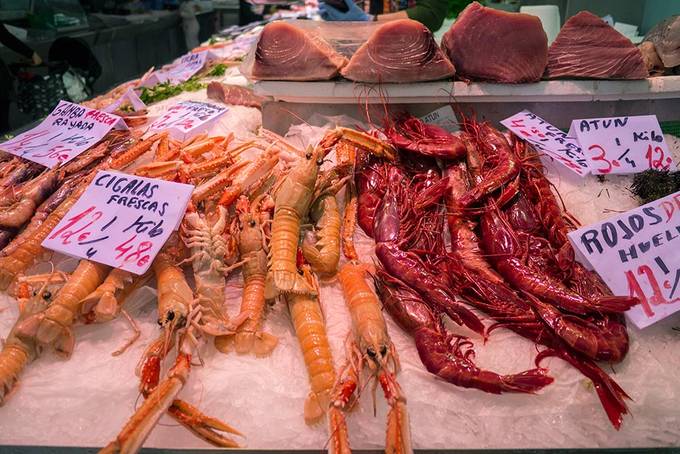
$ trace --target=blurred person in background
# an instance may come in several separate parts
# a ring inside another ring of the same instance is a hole
[[[9,104],[12,85],[13,77],[6,64],[0,59],[0,133],[4,133],[10,130],[9,117]],[[32,49],[9,32],[5,25],[0,22],[0,44],[32,61],[33,65],[40,65],[42,61],[41,57]]]
[[[322,18],[328,21],[387,21],[407,18],[418,21],[425,25],[430,31],[434,32],[440,28],[445,18],[455,16],[469,4],[472,0],[393,0],[389,2],[394,5],[394,12],[372,15],[365,12],[351,0],[331,0],[327,2],[321,1],[319,10]],[[339,3],[340,8],[334,7],[329,3]]]

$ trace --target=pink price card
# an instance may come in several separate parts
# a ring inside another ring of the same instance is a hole
[[[226,106],[219,106],[208,103],[195,101],[183,101],[172,106],[162,115],[155,120],[149,127],[149,132],[154,132],[164,130],[169,130],[172,137],[179,140],[185,140],[198,133],[202,132],[211,126],[212,122],[229,110]]]
[[[524,110],[500,122],[507,128],[519,137],[532,144],[537,151],[545,154],[575,173],[581,176],[586,176],[590,171],[587,159],[577,141],[571,134],[567,134],[538,116],[527,110]]]
[[[98,110],[88,108],[66,101],[60,101],[56,108],[36,127],[0,144],[0,150],[4,151],[51,168],[64,164],[85,151],[98,142],[112,129],[128,129],[120,116]]]
[[[675,167],[667,145],[664,138],[658,121],[655,115],[601,118],[573,120],[568,135],[576,137],[587,158],[593,174],[631,174],[641,172],[648,169],[667,170]]]
[[[610,218],[605,221],[584,227],[567,234],[576,251],[580,261],[585,265],[589,264],[602,278],[614,295],[638,297],[641,303],[628,311],[626,315],[639,328],[644,328],[680,310],[680,225],[680,192],[671,195]]]
[[[153,260],[173,231],[178,228],[193,190],[194,186],[111,171],[99,171],[92,182],[70,210],[42,243],[45,248],[126,270],[140,275],[147,271]]]

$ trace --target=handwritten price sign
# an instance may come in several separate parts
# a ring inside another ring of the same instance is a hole
[[[60,101],[56,108],[38,126],[7,141],[0,144],[0,150],[13,154],[51,168],[67,162],[74,158],[102,139],[112,128],[121,129],[127,129],[123,120],[118,116],[64,101]]]
[[[573,120],[568,135],[576,137],[588,159],[593,174],[627,174],[641,172],[648,169],[666,170],[674,166],[672,158],[655,115]]]
[[[163,69],[153,72],[149,77],[145,79],[141,86],[147,87],[151,87],[159,83],[168,82],[176,84],[186,81],[193,76],[203,68],[207,60],[214,57],[211,51],[201,51],[203,52],[190,53],[180,57],[178,61],[167,69]]]
[[[643,328],[680,310],[680,255],[678,251],[680,247],[680,192],[642,206],[597,224],[585,227],[569,233],[570,240],[574,246],[599,274],[615,295],[637,296],[642,303],[628,311],[627,315],[637,327]]]
[[[42,243],[44,247],[70,255],[88,259],[139,274],[146,272],[154,258],[173,231],[177,229],[193,190],[193,186],[110,171],[99,171],[92,182],[67,214]]]
[[[123,95],[107,107],[102,110],[108,112],[114,112],[122,105],[127,101],[132,107],[135,112],[140,111],[146,109],[146,105],[144,103],[133,89],[129,88]]]
[[[179,140],[184,140],[208,128],[213,121],[223,114],[228,111],[227,107],[201,102],[191,101],[183,101],[169,108],[167,112],[154,121],[149,127],[149,131],[170,130],[170,135]]]
[[[524,110],[500,122],[519,137],[530,143],[540,152],[544,153],[580,176],[584,176],[590,173],[587,160],[574,136],[570,134],[566,134],[556,127],[529,111]]]

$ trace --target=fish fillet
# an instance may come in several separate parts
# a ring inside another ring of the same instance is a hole
[[[547,38],[538,17],[526,14],[505,12],[485,7],[475,2],[466,7],[442,39],[442,47],[455,66],[457,74],[463,79],[482,80],[504,83],[534,82],[539,80],[544,72],[547,61]]]
[[[252,79],[267,80],[291,80],[300,81],[327,80],[337,76],[341,68],[346,65],[348,60],[337,52],[325,41],[319,36],[299,29],[287,22],[273,22],[264,27],[257,45],[251,76]]]
[[[569,19],[563,26],[548,52],[548,64],[545,75],[550,79],[557,78],[632,79],[643,79],[647,77],[648,73],[640,51],[631,41],[594,14],[583,10]]]
[[[378,83],[400,83],[437,80],[454,76],[455,71],[453,65],[437,45],[431,32],[422,23],[409,19],[387,22],[375,31],[368,40],[354,54],[348,64],[341,72],[344,77],[357,82]]]
[[[214,81],[207,86],[207,94],[208,98],[216,100],[226,104],[260,108],[263,100],[260,96],[255,95],[251,89],[241,86],[226,84]]]
[[[665,68],[671,68],[680,65],[680,15],[668,17],[656,25],[645,35],[644,42],[650,42],[654,44],[655,49]]]

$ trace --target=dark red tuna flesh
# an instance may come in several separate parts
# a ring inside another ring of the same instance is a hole
[[[226,104],[260,108],[263,98],[254,94],[252,90],[248,88],[236,85],[226,84],[214,81],[207,86],[207,94],[208,98],[216,100]]]
[[[550,47],[548,55],[548,64],[545,75],[550,79],[571,77],[576,78],[615,79],[643,79],[647,77],[648,73],[640,51],[631,41],[594,14],[586,11],[582,11],[572,17],[565,23],[557,37]]]
[[[325,41],[319,36],[299,29],[287,22],[273,22],[264,27],[258,42],[251,74],[252,79],[267,80],[296,80],[300,81],[321,80],[327,80],[337,76],[341,68],[347,64],[347,59],[338,53]]]
[[[510,83],[534,82],[540,79],[546,67],[548,48],[546,35],[538,17],[526,14],[506,12],[484,7],[475,1],[462,12],[442,40],[442,47],[454,65],[458,76],[463,79]]]
[[[437,80],[452,77],[455,72],[454,67],[437,45],[431,32],[422,23],[409,19],[386,22],[372,34],[368,41],[363,44],[352,57],[348,64],[341,72],[344,77],[357,82],[378,83],[400,83]]]

